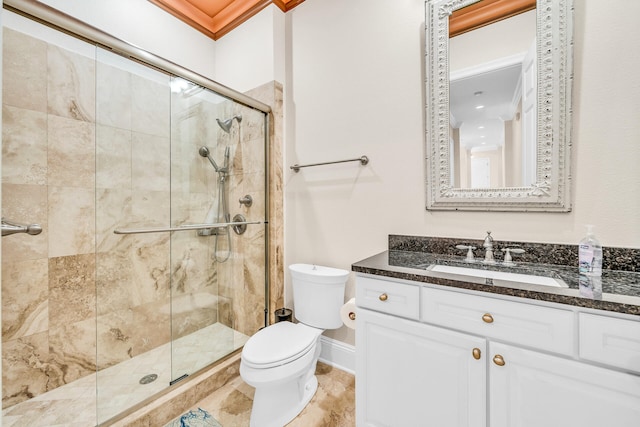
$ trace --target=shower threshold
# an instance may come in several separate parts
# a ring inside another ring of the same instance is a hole
[[[53,426],[78,427],[95,426],[114,417],[168,387],[171,379],[169,358],[172,352],[172,343],[167,343],[150,351],[93,374],[89,375],[23,402],[17,404],[3,410],[1,425],[5,427],[16,426],[45,427]],[[173,342],[173,367],[175,372],[194,372],[243,346],[249,337],[217,322]],[[146,375],[159,375],[156,380],[146,384],[140,384],[140,379]]]

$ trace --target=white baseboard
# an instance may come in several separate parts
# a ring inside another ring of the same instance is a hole
[[[355,375],[355,347],[346,343],[323,336],[321,336],[320,341],[322,346],[319,360],[327,364],[335,367],[339,369]]]

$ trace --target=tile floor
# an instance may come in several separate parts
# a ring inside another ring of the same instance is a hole
[[[305,409],[286,427],[350,427],[355,426],[355,379],[353,375],[319,362],[316,371],[319,384],[317,392]],[[254,389],[242,381],[241,377],[237,377],[190,409],[202,408],[207,411],[225,427],[248,427]]]

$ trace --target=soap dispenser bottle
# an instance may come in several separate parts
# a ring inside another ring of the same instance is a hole
[[[601,276],[602,272],[602,246],[593,233],[593,225],[587,225],[587,235],[579,242],[579,273],[588,276]]]

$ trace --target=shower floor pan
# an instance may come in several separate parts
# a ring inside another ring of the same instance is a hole
[[[16,426],[45,427],[57,426],[74,427],[96,426],[98,421],[103,422],[113,417],[153,395],[167,388],[171,379],[168,369],[168,358],[171,353],[171,343],[167,343],[155,349],[93,374],[87,376],[26,401],[17,404],[2,411],[2,420],[0,424],[5,427]],[[213,360],[217,360],[244,345],[249,337],[219,323],[216,323],[179,339],[175,343],[180,350],[174,353],[175,372],[191,372],[207,365]],[[140,378],[150,374],[158,375],[157,379],[147,384],[140,384]],[[228,345],[232,341],[233,349]]]

